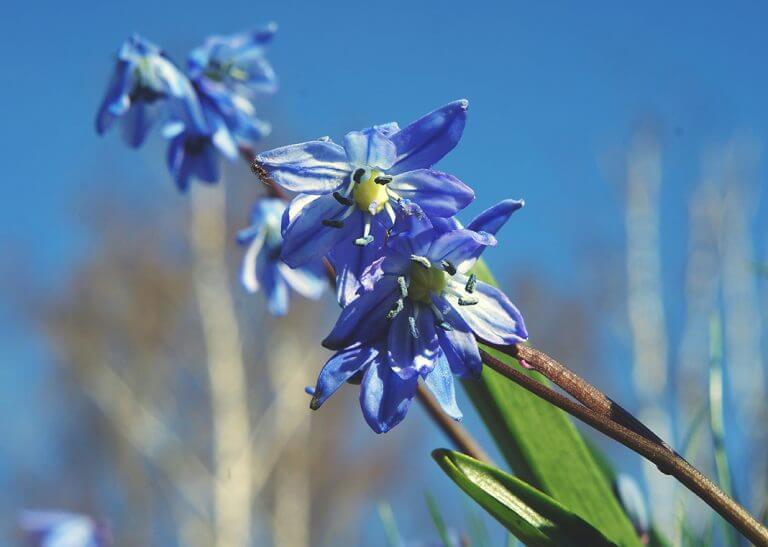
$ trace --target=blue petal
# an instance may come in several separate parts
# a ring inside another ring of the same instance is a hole
[[[337,353],[327,361],[319,375],[311,405],[312,409],[317,409],[342,385],[359,371],[379,358],[379,350],[374,346],[356,344]]]
[[[298,217],[301,212],[313,202],[322,197],[322,195],[314,194],[297,194],[288,205],[281,219],[281,233],[284,234],[288,226]]]
[[[471,329],[457,311],[442,297],[433,297],[434,302],[444,315],[444,320],[453,328],[450,330],[436,329],[440,345],[453,373],[461,377],[478,375],[482,369],[482,363],[477,343]]]
[[[405,381],[390,370],[388,366],[380,360],[374,363],[367,369],[361,385],[360,402],[366,421],[373,430],[378,433],[384,433],[389,431],[404,419],[417,388],[418,382],[417,376]]]
[[[430,390],[446,413],[455,420],[461,420],[463,415],[457,404],[454,380],[448,361],[442,352],[437,360],[433,370],[425,376],[424,380],[426,385]]]
[[[124,61],[118,61],[113,75],[104,98],[98,112],[96,122],[97,133],[102,134],[107,131],[114,121],[115,118],[121,116],[130,108],[129,89],[131,82],[130,73],[131,65]]]
[[[465,229],[459,229],[441,234],[433,241],[426,255],[432,262],[438,264],[444,260],[451,262],[461,274],[467,271],[474,265],[475,260],[487,246],[494,246],[497,242],[493,235],[482,232],[476,232]]]
[[[362,294],[343,309],[332,331],[322,342],[323,346],[330,349],[340,349],[351,345],[357,342],[367,343],[384,335],[389,327],[389,320],[385,317],[399,296],[399,289],[394,278],[384,277],[376,285],[372,291]]]
[[[425,306],[408,302],[405,307],[392,321],[389,330],[387,348],[390,367],[396,374],[405,379],[432,369],[439,352],[439,346],[435,329],[435,319],[430,309]],[[411,317],[415,317],[416,332],[414,334],[411,322]]]
[[[274,259],[266,252],[260,254],[257,260],[257,277],[263,288],[268,304],[268,308],[271,314],[279,316],[285,315],[288,311],[289,299],[288,287],[278,268],[279,262]]]
[[[393,174],[430,167],[438,161],[456,146],[462,135],[466,119],[466,110],[469,103],[465,100],[458,100],[449,104],[424,116],[390,137],[397,149],[397,160],[389,172]]]
[[[475,231],[481,231],[493,234],[496,234],[501,227],[507,222],[512,213],[524,206],[524,200],[519,200],[508,199],[502,201],[486,210],[472,220],[466,228]]]
[[[390,184],[390,188],[400,196],[411,200],[419,205],[429,216],[445,217],[452,216],[472,202],[475,196],[472,189],[455,177],[446,173],[430,169],[419,169],[396,175]]]
[[[133,104],[129,110],[121,117],[121,126],[123,139],[127,145],[133,148],[139,147],[144,141],[151,127],[159,116],[160,112],[158,105],[149,105],[142,102],[138,102]]]
[[[278,184],[291,191],[314,194],[331,192],[339,186],[350,173],[344,148],[324,139],[286,146],[258,154],[255,159],[263,165]]]
[[[288,285],[294,290],[303,296],[312,299],[319,299],[328,285],[328,279],[325,273],[322,263],[318,264],[311,264],[301,268],[293,269],[284,263],[278,263],[278,270]]]
[[[522,316],[506,295],[497,289],[482,282],[477,282],[472,296],[478,299],[478,303],[474,305],[460,306],[449,299],[452,305],[479,338],[493,344],[515,344],[526,340],[528,336]],[[454,278],[448,278],[448,286],[456,292],[462,293],[465,287]]]
[[[346,207],[340,204],[330,195],[323,195],[299,211],[295,219],[287,225],[283,233],[283,245],[281,257],[290,266],[294,268],[302,266],[311,260],[319,258],[327,254],[334,245],[343,238],[350,236],[349,218],[343,228],[334,228],[323,225],[322,221],[335,219],[345,212]],[[358,211],[352,214],[362,214]]]
[[[250,236],[250,243],[243,258],[240,277],[243,286],[249,293],[254,293],[258,291],[260,284],[257,275],[257,260],[264,244],[264,235],[261,233],[264,228],[258,228],[253,236]]]
[[[372,242],[364,247],[354,244],[355,234],[362,235],[363,225],[363,215],[358,214],[349,219],[351,236],[339,241],[330,252],[329,258],[337,274],[337,297],[339,304],[343,307],[356,298],[359,293],[366,289],[361,284],[361,278],[366,268],[381,256],[386,236],[386,228],[379,220],[380,214],[372,220],[370,233],[374,238]]]
[[[346,152],[349,164],[356,166],[367,166],[384,170],[388,169],[394,163],[397,152],[395,146],[383,132],[374,127],[361,131],[355,131],[347,133],[344,138],[344,148]]]

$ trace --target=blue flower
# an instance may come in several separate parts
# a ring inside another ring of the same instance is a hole
[[[104,134],[117,119],[121,120],[123,138],[130,147],[138,147],[143,143],[152,125],[167,113],[175,114],[202,124],[202,114],[191,84],[187,78],[157,46],[135,34],[124,43],[119,52],[115,70],[104,99],[97,115],[96,126],[98,134]]]
[[[272,39],[276,30],[276,25],[270,23],[266,28],[225,37],[219,36],[209,37],[204,44],[191,52],[188,59],[188,72],[198,94],[205,98],[204,103],[206,107],[215,111],[223,120],[238,143],[250,146],[270,133],[271,127],[268,123],[257,118],[253,100],[258,93],[273,93],[277,87],[276,74],[264,56],[264,48]]]
[[[97,522],[89,516],[73,513],[54,511],[23,511],[20,518],[20,526],[28,535],[28,539],[41,547],[106,547],[112,543],[109,531],[104,525]]]
[[[208,88],[215,91],[225,89],[241,95],[252,96],[258,93],[273,93],[277,88],[277,80],[274,70],[264,55],[265,46],[271,42],[277,30],[276,24],[271,23],[264,28],[227,36],[210,36],[204,44],[191,52],[188,59],[188,68],[191,79],[201,82]]]
[[[322,344],[337,352],[325,365],[319,376],[310,407],[317,408],[347,380],[361,378],[361,404],[366,421],[375,432],[387,432],[404,418],[421,377],[448,415],[458,420],[462,415],[456,403],[453,375],[468,376],[479,374],[482,366],[476,339],[496,344],[512,344],[527,340],[527,335],[522,316],[502,292],[480,281],[469,272],[484,248],[497,244],[492,233],[467,229],[437,230],[415,204],[404,203],[392,236],[383,249],[382,258],[370,267],[381,271],[374,279],[372,288],[359,296],[344,308],[334,328]],[[508,201],[482,214],[478,223],[497,231],[514,208]]]
[[[280,185],[289,190],[301,193],[292,201],[284,221],[284,239],[283,258],[290,266],[297,267],[316,256],[329,254],[338,274],[337,288],[342,306],[354,298],[362,271],[380,251],[386,232],[395,222],[395,204],[402,199],[414,200],[431,217],[450,217],[474,199],[474,192],[458,179],[446,173],[431,169],[432,165],[455,147],[461,137],[466,119],[467,101],[461,100],[449,104],[423,117],[401,130],[396,122],[347,133],[342,147],[327,138],[283,147],[257,155],[256,159]]]
[[[248,246],[243,261],[241,273],[241,280],[246,290],[253,293],[263,288],[265,292],[270,312],[275,315],[283,315],[287,312],[289,300],[288,287],[309,298],[318,299],[327,285],[327,278],[322,262],[318,259],[300,268],[293,270],[279,259],[283,242],[280,228],[282,216],[286,206],[282,200],[271,198],[259,199],[254,207],[251,220],[251,226],[238,234],[238,242]]]

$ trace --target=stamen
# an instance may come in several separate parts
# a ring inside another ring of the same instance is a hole
[[[353,173],[352,178],[354,182],[359,184],[362,180],[363,175],[365,174],[365,169],[361,168],[359,168]]]
[[[416,318],[413,316],[409,316],[408,321],[409,321],[410,333],[413,338],[416,339],[419,337],[419,332],[416,326]]]
[[[358,246],[366,246],[375,240],[374,239],[374,238],[371,234],[358,238],[354,240],[354,244]]]
[[[431,263],[428,258],[424,257],[425,256],[413,255],[413,253],[410,257],[410,260],[419,264],[424,267],[428,269],[431,268]]]
[[[459,297],[458,302],[459,306],[469,306],[478,304],[479,300],[477,298],[471,297]]]
[[[470,274],[470,275],[465,287],[466,292],[470,294],[474,292],[477,281],[477,277],[475,273]]]
[[[340,193],[340,192],[336,191],[332,194],[337,201],[338,202],[343,205],[348,206],[354,205],[354,200],[344,196]]]
[[[456,274],[457,270],[456,268],[450,261],[446,260],[442,260],[441,265],[446,272],[450,275],[452,276]]]
[[[368,212],[372,215],[376,215],[379,205],[378,201],[374,200],[373,200],[368,207]]]
[[[392,176],[384,175],[380,175],[374,179],[374,182],[381,185],[385,185],[390,183],[393,179],[393,177]]]
[[[403,276],[398,276],[397,278],[397,282],[399,286],[402,298],[406,298],[408,295],[408,285],[405,277]]]
[[[435,324],[443,330],[447,332],[453,331],[453,327],[448,323],[444,321]]]
[[[388,201],[385,205],[385,209],[390,219],[393,224],[396,222],[396,214],[390,202]]]
[[[322,220],[322,225],[329,227],[339,229],[343,228],[344,224],[345,223],[341,220],[326,219]]]
[[[403,299],[398,299],[387,314],[386,317],[388,320],[392,320],[396,316],[404,309],[404,303]]]

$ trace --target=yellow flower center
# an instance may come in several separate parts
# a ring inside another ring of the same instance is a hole
[[[376,213],[382,211],[389,198],[385,185],[381,184],[375,182],[375,178],[383,174],[377,171],[371,171],[370,176],[362,180],[354,186],[352,194],[356,204],[362,211]],[[375,207],[372,211],[371,207],[375,202]]]
[[[408,297],[414,300],[426,303],[431,302],[430,293],[440,294],[444,289],[446,285],[446,275],[444,271],[436,268],[426,268],[420,264],[415,264],[411,267],[410,276],[410,282],[408,290]]]

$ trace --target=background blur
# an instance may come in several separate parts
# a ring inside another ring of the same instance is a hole
[[[475,187],[478,197],[465,213],[465,220],[504,197],[525,198],[528,205],[510,221],[486,259],[526,317],[533,344],[567,363],[637,413],[677,447],[694,432],[693,460],[710,475],[715,473],[712,435],[702,412],[710,396],[710,329],[713,321],[722,325],[725,379],[725,442],[735,496],[755,514],[764,511],[766,500],[766,284],[762,265],[767,259],[764,150],[768,136],[767,6],[762,2],[584,3],[561,6],[516,2],[158,2],[31,2],[9,3],[0,22],[0,138],[5,196],[0,202],[0,278],[4,286],[0,319],[0,544],[18,541],[17,512],[24,508],[55,508],[87,513],[108,521],[120,545],[206,545],[210,525],[211,431],[219,413],[209,394],[209,376],[220,361],[245,370],[245,408],[235,409],[252,503],[251,528],[259,545],[387,545],[381,515],[392,512],[401,536],[412,543],[437,539],[423,495],[431,492],[450,528],[499,546],[505,538],[498,526],[480,515],[429,459],[430,449],[448,445],[415,404],[406,422],[385,437],[370,433],[359,412],[356,387],[345,389],[312,416],[304,392],[329,354],[317,345],[337,314],[330,295],[321,305],[296,299],[286,319],[269,319],[261,296],[247,296],[235,281],[240,253],[234,242],[235,229],[246,226],[251,203],[263,190],[242,163],[225,170],[226,205],[221,192],[197,192],[196,199],[208,199],[207,214],[226,214],[226,225],[194,223],[192,196],[178,195],[164,164],[164,144],[158,135],[137,153],[124,147],[116,134],[96,137],[93,120],[120,43],[134,31],[163,46],[178,63],[209,34],[242,30],[274,20],[280,27],[269,55],[282,83],[278,95],[261,103],[261,116],[276,127],[265,148],[397,120],[402,125],[455,98],[470,99],[469,120],[461,145],[439,165]],[[618,467],[641,482],[662,529],[679,529],[681,493],[624,449],[598,439]],[[696,501],[686,500],[686,526],[694,535],[708,534],[713,515]],[[461,398],[467,428],[492,448],[466,397]],[[219,291],[208,299],[213,326],[200,320],[201,287]],[[204,343],[211,330],[226,333],[214,349]],[[228,271],[209,265],[227,255]]]

